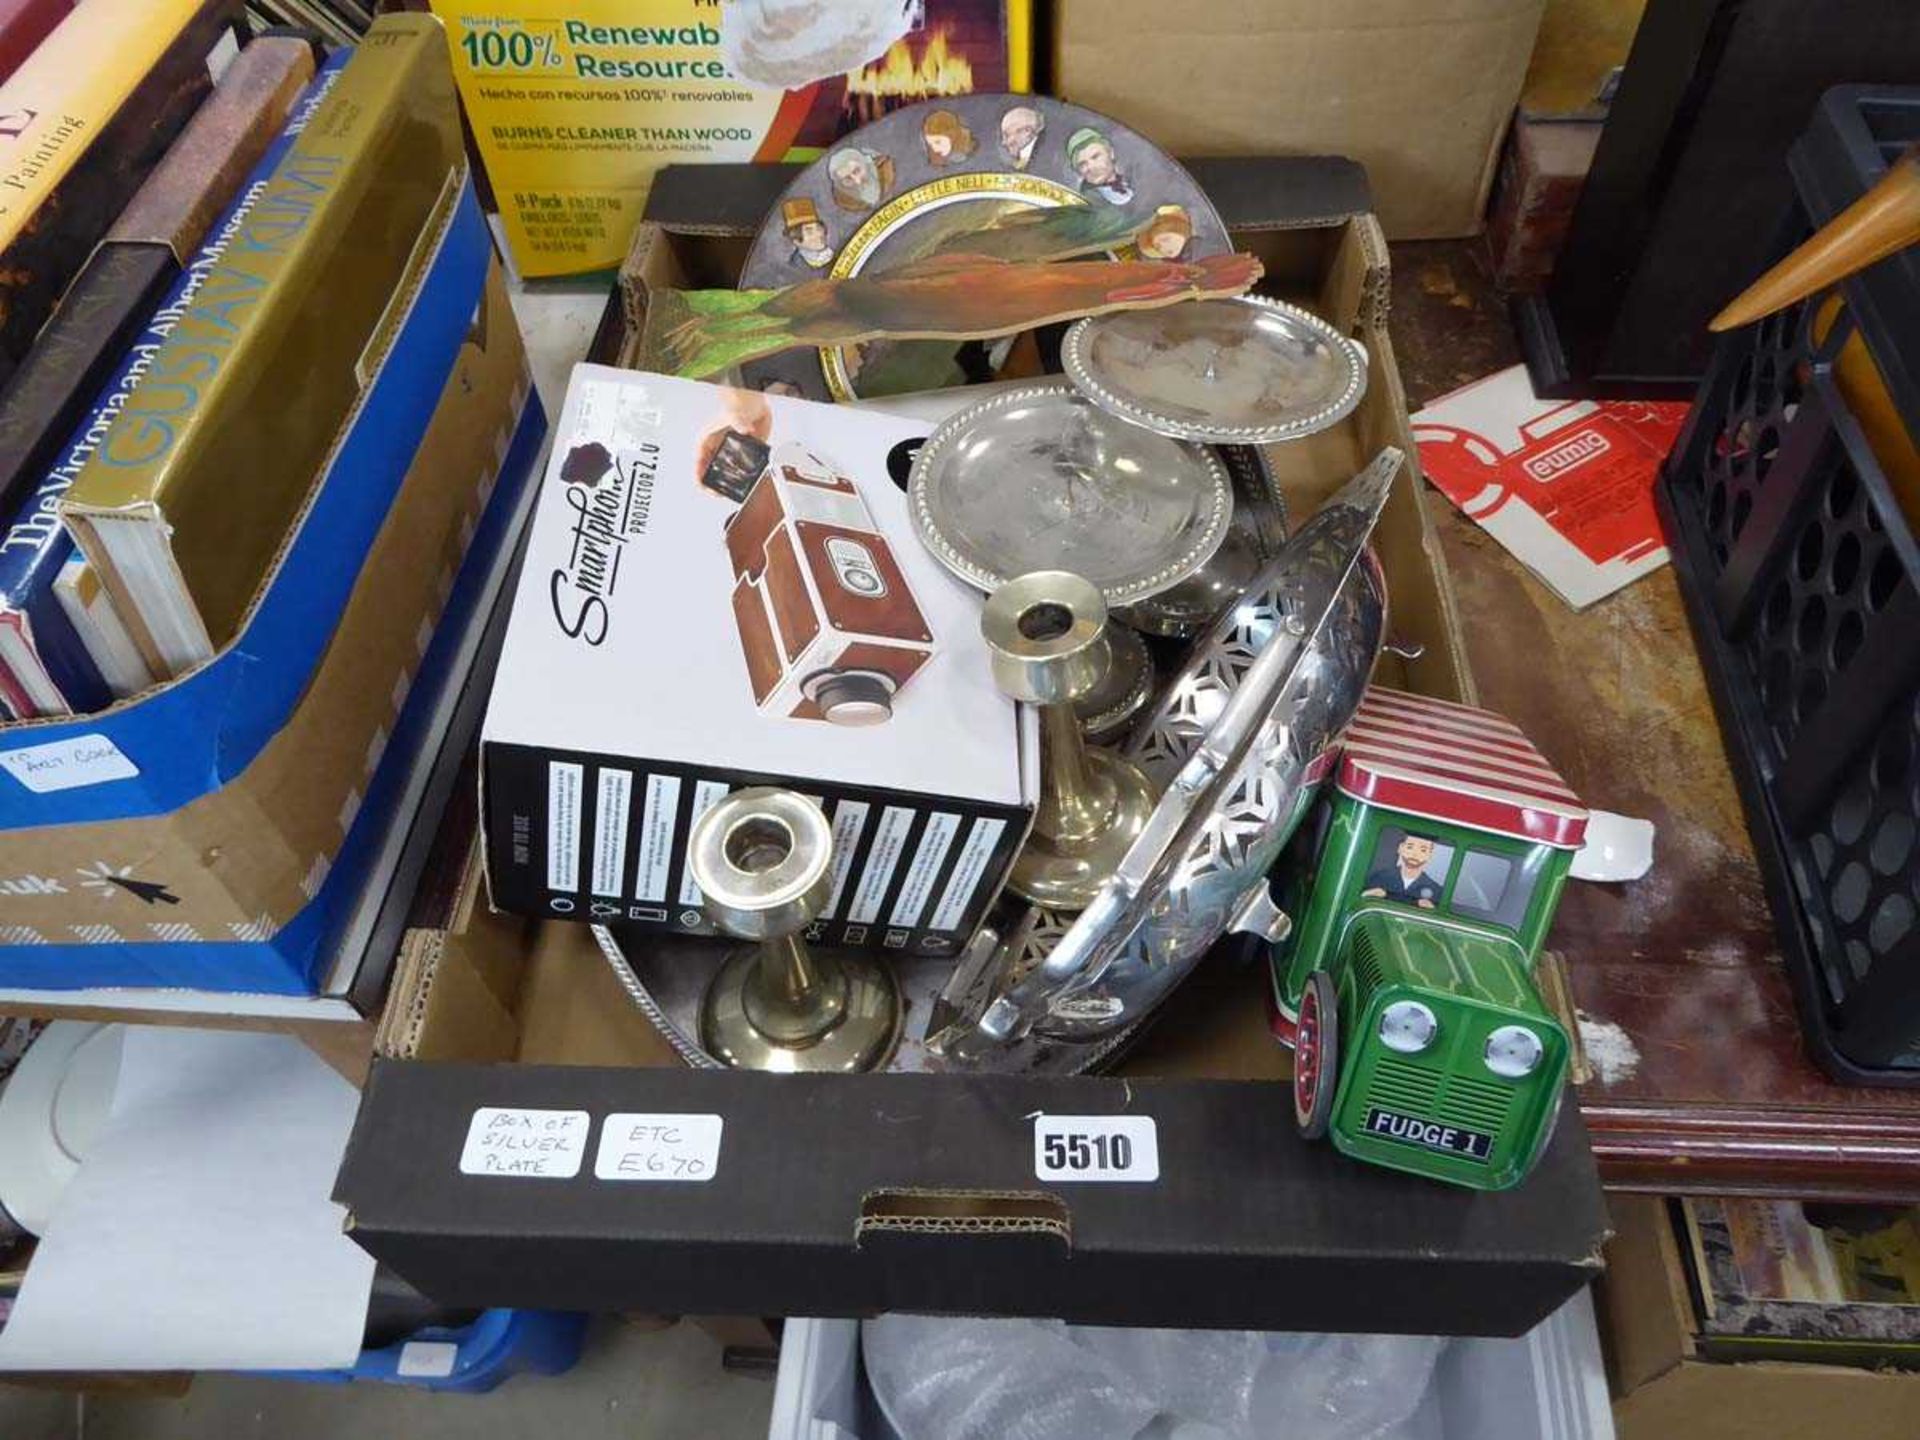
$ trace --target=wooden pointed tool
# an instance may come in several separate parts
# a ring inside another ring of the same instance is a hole
[[[1920,148],[1910,149],[1868,192],[1760,278],[1711,321],[1709,329],[1717,333],[1752,323],[1828,286],[1920,240]]]

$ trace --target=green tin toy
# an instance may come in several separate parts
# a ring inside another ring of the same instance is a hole
[[[1503,1189],[1524,1179],[1552,1132],[1569,1066],[1570,1037],[1539,995],[1534,968],[1589,818],[1578,797],[1515,725],[1485,710],[1374,687],[1369,690],[1332,761],[1334,774],[1283,861],[1284,907],[1295,923],[1274,959],[1275,1035],[1294,1048],[1294,1104],[1300,1130],[1355,1158],[1473,1188]]]

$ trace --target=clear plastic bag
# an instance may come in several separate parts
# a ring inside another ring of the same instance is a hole
[[[1059,1322],[887,1316],[862,1325],[867,1372],[882,1410],[904,1440],[1270,1440],[1408,1440],[1444,1341],[1431,1338],[1070,1327]]]
[[[756,84],[792,89],[856,69],[877,58],[907,33],[912,14],[911,0],[730,0],[721,8],[721,54],[732,72]]]

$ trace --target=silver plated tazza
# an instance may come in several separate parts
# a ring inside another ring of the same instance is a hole
[[[949,418],[929,438],[913,460],[909,484],[910,511],[918,535],[934,556],[958,577],[987,592],[1022,574],[1044,570],[1068,570],[1094,583],[1110,607],[1130,604],[1173,586],[1198,570],[1221,544],[1233,512],[1232,490],[1227,469],[1212,451],[1131,425],[1095,405],[1062,381],[1004,390]]]
[[[1070,328],[1062,345],[1062,365],[1076,388],[1115,416],[1172,437],[1208,443],[1270,444],[1299,438],[1335,424],[1353,410],[1366,391],[1368,359],[1364,348],[1310,311],[1265,297],[1245,296],[1083,318]]]
[[[1237,516],[1220,546],[1195,574],[1162,592],[1116,613],[1115,620],[1141,633],[1184,640],[1200,634],[1233,601],[1241,595],[1260,570],[1263,558]]]
[[[1188,640],[1207,629],[1227,603],[1239,596],[1263,564],[1272,559],[1286,536],[1286,506],[1261,447],[1229,445],[1215,449],[1229,472],[1234,494],[1234,512],[1223,542],[1193,576],[1115,614],[1120,623],[1141,633]]]
[[[1216,452],[1227,466],[1235,497],[1234,524],[1245,528],[1255,541],[1262,561],[1270,560],[1285,541],[1289,527],[1287,502],[1264,450],[1257,446],[1226,445],[1217,447]]]
[[[1153,660],[1140,636],[1120,624],[1110,624],[1104,637],[1110,653],[1110,662],[1099,686],[1073,703],[1087,741],[1097,745],[1107,745],[1123,738],[1151,701],[1157,680]]]
[[[1389,447],[1306,522],[1204,639],[1127,746],[1127,754],[1165,788],[1161,801],[1108,884],[1059,939],[1043,962],[1019,974],[1012,953],[929,1046],[955,1069],[1054,1070],[1061,1056],[1100,1046],[1144,1021],[1224,933],[1242,929],[1279,939],[1287,924],[1268,898],[1267,875],[1313,800],[1329,757],[1356,710],[1380,649],[1387,614],[1384,578],[1367,543],[1405,457]]]

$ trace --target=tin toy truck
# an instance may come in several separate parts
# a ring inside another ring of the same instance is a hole
[[[1516,726],[1491,712],[1374,687],[1368,691],[1335,759],[1336,770],[1282,865],[1293,932],[1274,950],[1275,1033],[1294,1048],[1294,1106],[1301,1132],[1362,1160],[1473,1188],[1510,1188],[1527,1174],[1553,1129],[1569,1064],[1570,1038],[1539,996],[1535,963],[1590,817],[1580,801]]]

